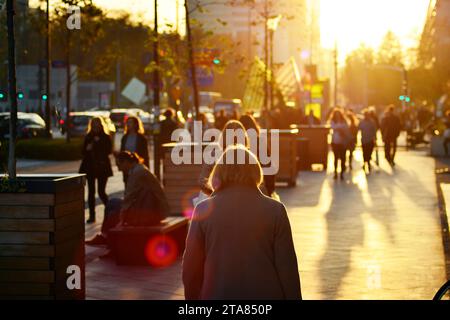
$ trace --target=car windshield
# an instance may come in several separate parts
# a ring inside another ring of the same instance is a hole
[[[71,119],[71,123],[76,126],[87,126],[89,122],[92,117],[91,116],[83,115],[78,115],[76,116],[72,116]]]
[[[124,117],[126,113],[124,112],[114,112],[113,114],[112,112],[110,116],[111,120],[116,121],[123,121]]]

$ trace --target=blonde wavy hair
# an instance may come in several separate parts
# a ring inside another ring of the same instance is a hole
[[[263,172],[260,164],[256,156],[244,146],[239,144],[228,146],[227,148],[216,163],[209,177],[208,183],[212,190],[217,191],[230,186],[246,186],[259,188],[263,181]],[[242,164],[237,161],[240,157],[246,160]],[[226,159],[233,159],[230,164]]]
[[[241,122],[236,120],[229,120],[225,125],[220,135],[219,142],[224,150],[230,145],[244,144],[248,149],[250,146],[249,138],[245,128]]]

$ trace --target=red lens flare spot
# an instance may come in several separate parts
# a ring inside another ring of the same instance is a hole
[[[183,212],[183,214],[186,218],[191,219],[192,219],[194,211],[194,208],[187,208],[189,209],[185,209]]]
[[[178,247],[175,241],[171,237],[162,235],[158,235],[150,239],[146,245],[145,252],[147,260],[151,266],[158,267],[165,267],[169,266],[175,262],[177,258],[178,254]]]
[[[182,196],[181,203],[181,207],[183,215],[187,218],[190,219],[192,218],[194,211],[194,199],[199,196],[198,195],[199,193],[197,189],[191,189],[193,190],[189,190]]]

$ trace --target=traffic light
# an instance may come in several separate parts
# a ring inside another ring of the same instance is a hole
[[[213,64],[218,65],[222,62],[221,61],[219,58],[215,57],[213,60]]]
[[[18,92],[17,97],[19,100],[20,100],[24,99],[24,94],[22,92]]]
[[[410,102],[411,100],[409,96],[406,96],[405,99],[406,102]]]
[[[43,101],[47,101],[48,99],[48,95],[46,94],[42,94],[41,98]]]
[[[6,92],[2,91],[0,91],[0,102],[6,102],[7,100],[7,96]]]
[[[406,96],[403,95],[399,96],[399,100],[402,101],[406,100],[405,99],[405,97]]]

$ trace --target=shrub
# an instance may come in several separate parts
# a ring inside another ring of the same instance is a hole
[[[18,141],[16,148],[16,152],[17,158],[48,160],[62,161],[77,160],[82,159],[82,152],[83,138],[73,138],[70,143],[66,143],[65,139],[31,139]]]

